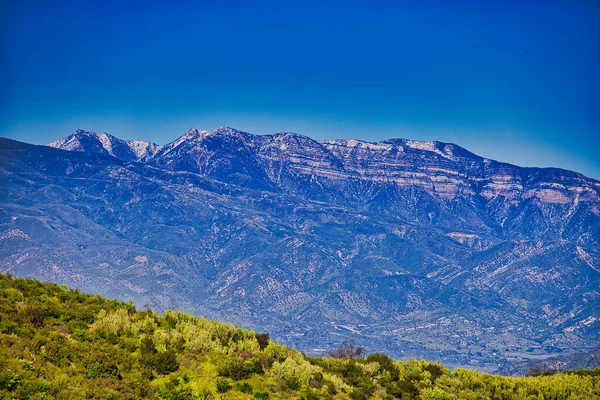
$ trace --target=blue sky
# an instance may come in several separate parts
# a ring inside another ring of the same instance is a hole
[[[38,2],[25,0],[2,2],[0,13],[1,58],[0,135],[40,144],[68,135],[78,128],[104,131],[126,139],[145,139],[160,143],[171,141],[192,126],[209,130],[224,125],[256,133],[295,131],[318,139],[351,137],[372,141],[395,137],[453,142],[483,156],[526,166],[558,166],[600,178],[600,3],[593,1],[537,2],[379,2],[238,2],[129,2],[126,6],[115,2]]]

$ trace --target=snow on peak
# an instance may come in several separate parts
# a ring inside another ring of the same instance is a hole
[[[161,147],[167,151],[177,147],[184,143],[200,139],[209,133],[209,131],[202,130],[192,127],[186,133],[175,140]]]
[[[80,129],[67,137],[48,144],[48,146],[72,151],[93,152],[110,155],[128,161],[143,161],[173,152],[176,148],[181,150],[202,147],[205,140],[211,138],[228,145],[257,147],[264,146],[275,146],[283,150],[301,147],[307,149],[322,146],[330,150],[360,151],[383,152],[395,151],[402,152],[408,151],[425,152],[453,161],[457,161],[465,157],[475,156],[460,147],[453,144],[431,141],[424,141],[404,139],[393,139],[376,142],[370,142],[354,139],[345,139],[316,141],[306,136],[297,133],[283,132],[270,135],[255,135],[227,126],[222,126],[213,130],[202,130],[192,127],[183,135],[168,144],[161,146],[150,142],[139,140],[122,140],[104,132],[97,132]]]
[[[428,141],[406,140],[405,139],[404,143],[406,146],[411,148],[416,149],[435,152],[437,149],[434,142]]]
[[[156,153],[162,146],[150,142],[139,140],[126,141],[126,142],[133,153],[140,159],[150,157]]]
[[[79,129],[78,129],[70,136],[83,136],[94,137],[98,137],[98,135],[102,133],[107,134],[103,132],[97,132],[89,130]]]
[[[418,150],[432,152],[444,158],[455,161],[459,158],[454,154],[453,145],[436,142],[428,141],[408,140],[404,140],[403,144],[407,147]]]
[[[208,133],[208,131],[200,130],[196,128],[192,127],[181,137],[190,138],[201,136],[204,134]]]
[[[182,136],[173,142],[171,143],[175,145],[182,143],[187,140],[199,138],[203,138],[208,136],[221,135],[232,135],[237,136],[243,132],[227,126],[224,126],[210,131],[206,130],[200,130],[196,128],[191,128]]]
[[[245,132],[226,126],[222,126],[210,132],[210,134],[218,134],[223,135],[238,136],[241,134],[246,134]]]
[[[109,153],[113,153],[113,147],[112,140],[117,138],[115,138],[103,132],[101,132],[97,134],[98,141],[99,140],[102,145],[102,147],[106,149]]]
[[[327,146],[341,146],[349,148],[358,148],[371,150],[376,151],[388,151],[393,148],[392,144],[388,143],[380,142],[375,143],[363,141],[355,139],[335,139],[333,140],[326,140],[321,143]]]
[[[153,156],[160,147],[156,144],[149,142],[138,140],[123,140],[104,132],[97,132],[79,129],[71,135],[67,137],[47,144],[47,146],[69,151],[88,152],[106,154],[128,161],[139,161]]]

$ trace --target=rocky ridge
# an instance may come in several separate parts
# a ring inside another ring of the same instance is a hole
[[[398,357],[413,356],[440,359],[451,365],[464,365],[493,370],[509,362],[548,357],[566,351],[588,351],[599,343],[600,305],[600,183],[575,172],[549,168],[523,168],[479,157],[454,144],[396,139],[372,143],[351,140],[316,141],[299,134],[254,135],[228,127],[210,131],[190,130],[179,139],[146,152],[115,152],[119,140],[80,132],[50,145],[69,152],[4,140],[0,150],[2,193],[0,232],[0,270],[58,281],[159,308],[177,307],[272,332],[278,338],[313,354],[349,338],[375,351],[385,351]]]

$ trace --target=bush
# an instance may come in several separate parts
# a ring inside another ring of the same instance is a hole
[[[105,355],[104,355],[87,364],[86,370],[86,374],[87,378],[94,379],[99,378],[114,377],[121,378],[118,367],[115,361],[111,358]]]
[[[256,334],[255,335],[256,339],[259,345],[259,347],[261,351],[265,349],[268,345],[270,340],[269,334],[267,333],[258,333]]]
[[[146,357],[154,355],[157,352],[155,344],[153,338],[150,336],[145,336],[141,339],[140,348],[140,352],[142,357]]]
[[[442,366],[438,364],[432,363],[430,363],[424,367],[425,370],[429,372],[432,376],[432,381],[434,381],[438,378],[444,374],[444,370]]]
[[[218,393],[224,393],[228,391],[231,387],[231,386],[228,379],[220,377],[219,376],[216,380],[216,389]]]
[[[252,391],[252,386],[247,382],[241,382],[243,383],[239,383],[236,385],[239,391],[243,393],[251,394],[253,390]]]
[[[298,390],[300,389],[302,385],[300,381],[297,377],[293,377],[289,379],[288,379],[286,383],[288,389],[289,388],[291,390]]]
[[[318,400],[319,398],[319,396],[312,390],[307,390],[305,394],[301,399],[308,400]]]
[[[78,329],[72,333],[72,337],[77,340],[81,342],[90,342],[91,340],[89,333],[86,330]]]
[[[9,289],[2,290],[0,293],[5,297],[13,302],[18,302],[22,301],[24,297],[23,296],[21,292],[13,288],[7,288]]]
[[[43,353],[45,359],[55,364],[59,361],[64,358],[68,358],[71,351],[70,347],[65,338],[61,335],[52,335],[47,342],[44,347]]]
[[[197,397],[201,400],[214,400],[215,398],[215,397],[212,392],[208,391],[209,390],[205,390]]]
[[[10,280],[0,273],[0,398],[27,399],[56,398],[125,399],[148,398],[213,400],[218,392],[221,398],[253,398],[259,400],[294,397],[306,400],[344,398],[360,400],[376,397],[387,400],[429,398],[434,399],[591,398],[598,397],[598,380],[600,369],[558,372],[550,376],[544,371],[533,370],[530,377],[506,377],[459,369],[451,372],[438,363],[413,360],[397,362],[382,354],[372,354],[360,359],[361,349],[348,341],[334,352],[336,357],[308,358],[297,351],[269,340],[267,334],[253,334],[233,326],[173,312],[166,312],[164,317],[148,312],[136,313],[132,306],[115,301],[65,290],[61,286],[22,279]],[[217,379],[212,375],[216,363],[222,376]],[[252,385],[247,381],[232,382],[251,375]],[[18,305],[10,297],[23,302]]]
[[[218,373],[220,376],[229,377],[236,381],[239,380],[246,379],[250,374],[248,370],[245,366],[243,360],[234,359],[229,361],[219,368]]]
[[[156,370],[162,375],[166,375],[170,373],[178,370],[180,365],[177,359],[176,353],[172,350],[167,350],[167,351],[160,353],[155,354],[153,357],[153,365]]]
[[[39,307],[28,306],[23,310],[22,315],[23,321],[26,323],[30,323],[37,327],[41,327],[44,325],[45,317],[46,317],[44,313]]]
[[[389,392],[394,396],[400,398],[412,399],[416,398],[419,394],[419,390],[417,386],[413,382],[406,380],[400,380],[393,386]]]
[[[265,371],[263,371],[263,367],[261,361],[257,358],[252,358],[250,359],[245,361],[243,365],[244,365],[244,369],[249,373],[254,373],[261,374]]]
[[[365,357],[364,361],[369,363],[372,362],[377,362],[379,365],[381,370],[392,372],[399,372],[394,362],[391,358],[384,354],[380,353],[374,353]]]

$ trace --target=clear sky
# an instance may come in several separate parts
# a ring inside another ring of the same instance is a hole
[[[600,179],[600,1],[455,1],[375,2],[195,1],[93,2],[0,0],[0,80],[0,135],[39,144],[66,136],[78,128],[104,131],[126,139],[143,139],[166,144],[192,127],[211,129],[225,125],[255,133],[294,131],[319,139],[351,137],[371,141],[395,137],[454,142],[478,154],[524,166],[555,166],[575,170]]]

